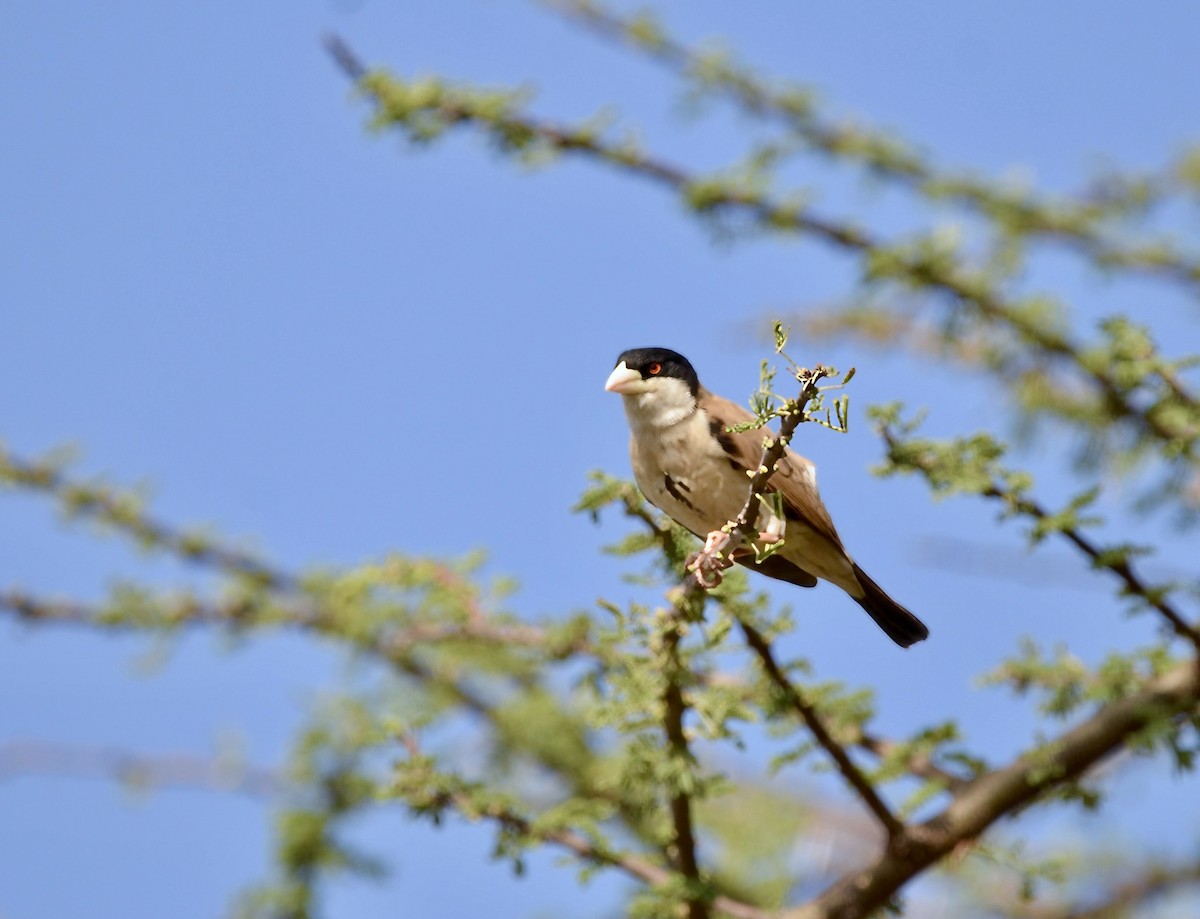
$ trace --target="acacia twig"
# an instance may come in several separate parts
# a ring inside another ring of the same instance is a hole
[[[711,533],[704,549],[689,560],[687,567],[694,575],[694,582],[688,585],[706,590],[720,582],[719,572],[732,566],[734,553],[758,536],[757,521],[761,511],[760,495],[767,494],[769,482],[778,463],[783,457],[797,427],[807,419],[806,407],[819,393],[817,383],[828,375],[829,368],[819,365],[813,371],[805,368],[797,370],[796,376],[801,385],[800,394],[780,408],[781,421],[778,433],[765,439],[758,467],[750,479],[746,500],[737,516],[726,524],[727,538],[718,538],[719,532]]]
[[[1083,553],[1095,568],[1107,570],[1119,578],[1127,594],[1137,597],[1161,615],[1178,635],[1200,650],[1200,629],[1189,623],[1184,615],[1171,603],[1163,590],[1152,587],[1139,575],[1126,554],[1106,551],[1084,535],[1078,527],[1054,525],[1053,529]],[[1038,522],[1047,522],[1054,516],[1037,502],[994,481],[975,492],[986,497],[1002,502],[1010,512],[1018,513]],[[881,426],[880,432],[893,458],[901,448],[901,442],[892,428],[886,424]],[[906,456],[905,463],[915,468],[928,478],[934,470],[933,460],[918,456]]]
[[[141,511],[136,498],[70,478],[54,463],[27,460],[0,448],[0,482],[46,493],[54,497],[69,514],[92,518],[101,524],[125,533],[142,545],[162,549],[184,560],[213,567],[233,576],[246,578],[257,584],[276,590],[299,590],[299,580],[290,574],[246,552],[219,544],[205,535],[176,528]]]
[[[1012,919],[1132,919],[1145,914],[1151,902],[1178,892],[1183,888],[1200,885],[1200,864],[1195,861],[1152,862],[1133,870],[1119,869],[1120,878],[1112,878],[1113,868],[1104,863],[1086,875],[1086,887],[1102,887],[1104,892],[1089,892],[1070,901],[1064,898],[1045,901],[1020,902],[1014,898],[1011,890],[987,892],[979,898],[987,909]]]
[[[687,707],[683,692],[684,667],[680,654],[680,643],[682,639],[682,624],[679,620],[680,610],[673,606],[670,613],[671,619],[663,636],[664,685],[663,704],[665,737],[670,757],[678,768],[683,769],[694,760],[684,728],[684,719]],[[691,795],[683,790],[675,790],[670,799],[670,810],[673,829],[674,860],[679,871],[693,889],[687,900],[688,919],[707,919],[709,913],[707,901],[698,894],[701,879],[693,821]]]
[[[744,620],[739,623],[748,644],[758,657],[764,671],[770,680],[782,694],[789,705],[800,717],[819,744],[834,761],[842,776],[882,825],[890,841],[898,840],[904,834],[904,826],[885,804],[871,783],[852,760],[845,749],[830,733],[819,714],[780,668],[775,660],[770,644],[758,630]]]
[[[498,647],[553,651],[556,656],[563,657],[578,653],[600,653],[585,635],[572,636],[569,642],[561,646],[555,644],[549,631],[539,626],[491,621],[481,614],[461,622],[413,622],[374,633],[354,636],[351,640],[357,649],[394,662],[402,654],[422,646],[461,643],[474,643]],[[123,619],[118,615],[119,607],[110,609],[70,600],[41,598],[22,590],[0,588],[0,610],[8,610],[24,621],[85,626],[134,631],[144,629],[148,624],[135,618]],[[224,625],[243,627],[252,621],[254,609],[243,597],[209,601],[187,595],[169,596],[153,598],[161,617],[151,626],[168,627],[193,627]],[[340,635],[336,623],[308,602],[291,603],[284,601],[271,607],[271,616],[262,624],[312,631],[329,635]]]
[[[0,782],[20,777],[53,775],[85,778],[102,777],[141,789],[162,788],[200,788],[222,792],[234,792],[256,797],[274,797],[290,786],[275,770],[249,765],[217,756],[204,756],[188,754],[137,754],[115,749],[30,741],[10,740],[0,743]]]
[[[969,785],[970,780],[935,763],[928,754],[913,753],[903,759],[903,765],[911,775],[928,781],[940,783],[952,795],[958,794]],[[853,744],[883,760],[891,756],[902,746],[899,742],[885,738],[873,733],[862,731]]]
[[[659,887],[669,884],[676,876],[675,872],[637,855],[618,852],[598,844],[582,834],[568,830],[537,826],[535,822],[512,807],[501,802],[492,802],[481,805],[463,791],[450,789],[435,794],[429,804],[436,807],[449,807],[468,815],[479,816],[492,821],[514,832],[519,836],[542,842],[555,844],[565,849],[583,861],[615,868],[650,886]],[[711,900],[714,909],[735,919],[772,919],[771,913],[727,896],[719,895]]]
[[[474,105],[468,92],[443,91],[416,107],[410,98],[392,121],[403,124],[418,107],[446,126],[475,125],[511,149],[521,149],[537,143],[549,150],[592,158],[627,173],[656,182],[693,201],[693,207],[704,212],[734,211],[746,214],[760,226],[775,230],[805,233],[855,255],[868,267],[887,262],[886,276],[949,296],[954,303],[974,310],[985,321],[1011,330],[1018,338],[1051,359],[1067,364],[1094,386],[1114,415],[1159,441],[1170,445],[1191,463],[1197,462],[1196,447],[1200,434],[1187,422],[1137,404],[1106,363],[1090,360],[1086,350],[1062,332],[1036,320],[1029,311],[1006,299],[982,276],[953,260],[931,257],[928,253],[889,243],[852,223],[823,215],[810,207],[799,207],[772,199],[757,190],[708,181],[677,165],[616,143],[602,140],[593,128],[559,125],[520,113],[510,105]],[[342,39],[332,38],[325,40],[337,65],[369,94],[384,117],[388,114],[387,76],[365,67]],[[1181,388],[1173,397],[1193,418],[1200,408],[1195,395]]]
[[[1099,902],[1087,907],[1068,908],[1053,916],[1047,915],[1043,919],[1115,919],[1131,915],[1130,911],[1140,906],[1144,908],[1148,902],[1176,891],[1182,887],[1200,884],[1200,866],[1194,863],[1175,866],[1151,866],[1139,876],[1114,885]]]
[[[730,566],[732,554],[742,545],[752,540],[757,534],[757,520],[761,510],[760,496],[769,488],[769,482],[797,427],[806,420],[806,407],[819,393],[817,383],[829,374],[829,369],[819,364],[814,370],[800,369],[796,375],[802,387],[797,397],[784,405],[778,434],[765,440],[761,458],[749,485],[747,499],[738,516],[730,524],[728,543],[721,547],[721,555],[716,557],[706,549],[691,566],[702,589],[705,585],[705,572]],[[739,619],[739,624],[749,646],[758,657],[766,674],[801,718],[818,743],[832,759],[847,782],[882,825],[889,839],[897,838],[904,828],[850,757],[846,750],[832,735],[816,710],[776,664],[769,642],[750,623]]]
[[[1192,288],[1200,284],[1200,258],[1164,251],[1157,244],[1131,244],[1107,237],[1098,223],[1107,213],[1094,193],[1058,199],[995,188],[995,184],[964,173],[939,170],[914,149],[888,134],[856,124],[838,124],[819,114],[808,93],[792,89],[781,90],[738,65],[708,55],[673,38],[655,22],[639,17],[626,17],[592,0],[539,0],[545,5],[599,36],[637,50],[689,80],[721,90],[747,112],[775,119],[813,148],[840,160],[858,161],[874,175],[884,177],[937,201],[951,200],[993,221],[1006,221],[1024,232],[1067,243],[1100,267],[1119,266],[1170,279]],[[1167,190],[1145,187],[1147,195]]]

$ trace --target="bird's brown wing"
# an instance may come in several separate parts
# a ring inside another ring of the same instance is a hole
[[[828,541],[851,567],[861,594],[849,593],[897,645],[907,647],[928,637],[929,630],[915,615],[892,599],[849,558],[816,488],[814,467],[807,459],[789,450],[777,464],[768,485],[783,494],[786,515],[803,523],[820,537]],[[760,429],[737,433],[727,432],[725,428],[751,420],[752,416],[747,410],[727,400],[701,389],[697,403],[708,415],[713,434],[732,463],[744,469],[756,469],[760,463],[765,432]],[[804,586],[813,586],[817,579],[802,567],[804,559],[784,558],[781,553],[772,555],[757,566],[753,560],[736,559],[747,567],[756,568],[768,576]]]
[[[844,548],[828,512],[817,491],[814,464],[789,449],[777,464],[768,484],[783,495],[786,511],[844,552]],[[713,433],[731,461],[748,470],[757,469],[761,459],[764,438],[768,435],[762,428],[738,433],[727,432],[726,428],[753,420],[753,416],[747,409],[701,388],[697,404],[708,415]]]

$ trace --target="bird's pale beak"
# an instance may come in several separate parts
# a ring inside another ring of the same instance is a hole
[[[628,368],[622,360],[614,369],[607,379],[604,387],[606,391],[623,394],[631,394],[643,391],[644,387],[641,375],[638,371]]]

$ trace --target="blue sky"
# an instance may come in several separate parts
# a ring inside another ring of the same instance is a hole
[[[290,566],[352,563],[390,550],[451,556],[486,546],[492,571],[521,579],[514,605],[534,616],[566,612],[628,591],[596,548],[612,535],[567,512],[593,467],[627,474],[626,433],[618,401],[600,390],[616,354],[630,345],[667,344],[690,356],[710,388],[741,399],[754,387],[762,348],[745,330],[748,316],[846,295],[853,264],[813,243],[717,244],[660,191],[576,162],[533,173],[502,162],[476,137],[454,137],[425,154],[363,131],[366,113],[318,45],[323,30],[338,31],[368,60],[401,71],[536,88],[536,111],[571,120],[614,101],[654,148],[711,167],[738,149],[740,121],[721,116],[702,123],[682,116],[679,85],[652,66],[593,39],[525,2],[5,4],[0,21],[0,439],[26,455],[68,442],[80,447],[83,472],[152,484],[157,514],[182,523],[208,522]],[[1156,166],[1197,136],[1192,89],[1200,83],[1200,9],[1162,2],[1099,10],[1094,3],[929,3],[661,5],[662,14],[689,40],[719,35],[760,67],[820,88],[833,110],[897,129],[948,163],[1070,190],[1095,165]],[[933,639],[907,655],[894,650],[852,603],[831,589],[774,595],[796,607],[804,648],[823,675],[882,688],[881,724],[896,732],[944,715],[951,698],[975,739],[999,755],[1026,737],[1020,707],[972,682],[1024,633],[1069,642],[1086,658],[1148,637],[1151,623],[1125,621],[1102,591],[963,577],[921,564],[915,545],[933,535],[1019,548],[1016,533],[996,526],[991,509],[964,503],[929,504],[919,484],[870,478],[881,449],[859,414],[848,438],[814,431],[800,448],[820,464],[823,493],[848,544],[871,574],[930,623]],[[277,762],[306,703],[338,674],[328,655],[291,640],[266,640],[230,655],[209,635],[182,640],[152,679],[142,673],[148,642],[4,626],[0,632],[0,737],[198,753],[235,734],[255,762]],[[166,792],[142,801],[100,781],[23,777],[0,786],[0,916],[11,919],[90,915],[209,917],[266,867],[268,813],[260,804],[198,792]],[[525,882],[486,864],[486,834],[408,828],[397,817],[369,831],[395,853],[400,873],[384,892],[337,889],[333,915],[456,914],[487,902],[502,916],[573,907],[570,873],[544,864]],[[117,576],[176,581],[188,573],[61,524],[41,501],[0,495],[0,578],[37,590],[94,598]],[[795,346],[797,359],[857,365],[853,406],[899,398],[935,407],[931,426],[947,432],[1002,417],[996,395],[904,360]],[[1184,330],[1175,301],[1056,269],[1081,310],[1128,308],[1167,329]],[[1170,815],[1181,786],[1150,770],[1128,790],[1145,816],[1126,830],[1136,838]],[[872,206],[880,192],[830,178],[822,200],[835,210]],[[479,888],[445,883],[461,864],[481,864]],[[1049,470],[1059,443],[1051,437],[1031,457]],[[535,454],[528,438],[551,425],[556,435]],[[1051,501],[1071,485],[1044,472]]]

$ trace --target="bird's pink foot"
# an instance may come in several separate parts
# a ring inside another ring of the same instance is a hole
[[[730,535],[722,530],[716,530],[708,533],[703,550],[688,557],[685,563],[686,569],[693,573],[699,586],[707,590],[718,586],[723,578],[721,571],[730,566],[730,562],[721,555],[722,550],[727,546],[730,540]]]

